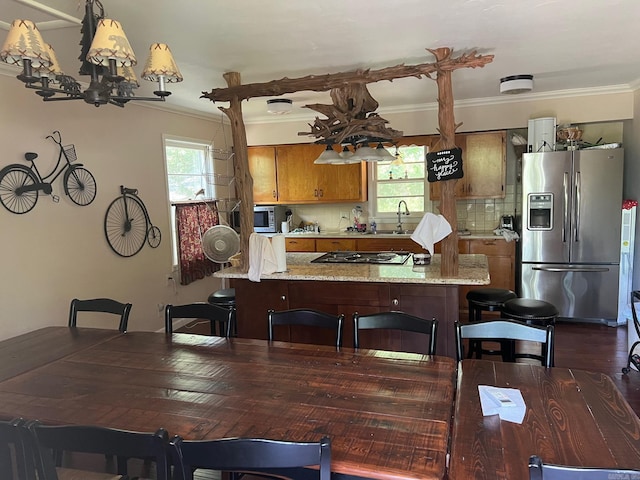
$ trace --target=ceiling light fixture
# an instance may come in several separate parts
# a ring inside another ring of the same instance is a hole
[[[167,44],[153,43],[142,74],[143,79],[158,82],[158,90],[154,91],[155,97],[135,97],[133,91],[139,85],[132,67],[138,64],[135,55],[119,22],[105,18],[103,6],[99,0],[85,0],[85,14],[82,24],[81,55],[82,63],[79,75],[90,75],[90,85],[82,92],[80,83],[70,76],[63,74],[52,47],[45,43],[37,27],[32,21],[19,19],[13,22],[0,52],[0,60],[21,67],[23,71],[16,77],[46,101],[73,100],[82,99],[87,103],[97,106],[111,104],[123,107],[129,100],[162,101],[172,92],[166,90],[165,84],[183,81],[182,77]],[[94,4],[98,9],[98,13],[94,13]]]
[[[520,75],[515,75],[504,77],[500,79],[500,93],[507,94],[519,94],[529,92],[533,89],[533,75],[527,74],[522,74]]]
[[[267,111],[270,113],[279,115],[286,114],[290,113],[292,109],[292,100],[284,98],[268,99],[267,102]]]

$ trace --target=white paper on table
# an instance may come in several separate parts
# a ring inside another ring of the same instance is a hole
[[[521,424],[526,413],[526,406],[520,390],[509,388],[502,388],[484,385],[478,385],[478,389],[479,393],[482,410],[484,416],[495,415],[499,415],[500,419],[515,423]],[[495,391],[500,392],[507,396],[511,401],[515,403],[515,406],[501,406],[500,402],[490,395]]]

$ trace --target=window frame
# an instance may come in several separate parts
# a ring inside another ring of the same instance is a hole
[[[213,154],[214,146],[212,141],[200,139],[164,134],[162,135],[163,149],[163,168],[165,183],[166,196],[168,205],[170,224],[172,259],[172,264],[175,270],[179,267],[176,224],[175,204],[189,199],[178,200],[172,200],[169,182],[168,160],[167,147],[176,147],[189,148],[193,150],[199,150],[204,153],[203,164],[205,168],[205,172],[201,173],[203,180],[204,195],[199,195],[197,199],[216,199],[216,185],[214,181],[206,181],[215,177],[215,159]],[[192,201],[196,200],[195,196],[197,192],[193,192],[193,198],[190,199]]]
[[[387,184],[391,182],[387,179],[378,179],[376,167],[378,163],[391,163],[389,162],[368,162],[368,193],[370,216],[375,218],[378,223],[382,222],[384,223],[395,222],[397,219],[397,212],[382,212],[378,211],[378,188],[379,184]],[[426,212],[431,210],[431,202],[429,196],[429,184],[427,180],[426,159],[426,155],[429,151],[429,145],[406,144],[398,145],[398,149],[413,147],[420,147],[424,149],[423,158],[425,165],[423,181],[424,185],[423,196],[423,211],[410,208],[411,214],[415,213],[418,218]],[[404,179],[394,179],[393,182],[404,182]],[[416,182],[416,178],[406,180],[409,182]],[[398,197],[399,201],[405,199],[406,201],[406,196]],[[393,147],[394,152],[396,147]],[[411,197],[418,197],[417,195]],[[391,149],[391,147],[386,148]]]

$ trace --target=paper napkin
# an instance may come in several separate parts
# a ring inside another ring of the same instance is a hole
[[[524,418],[526,411],[526,407],[520,390],[509,388],[502,388],[484,385],[478,385],[478,388],[482,410],[484,416],[495,415],[499,415],[500,419],[511,422],[521,424]],[[500,401],[499,397],[505,397],[504,401]]]

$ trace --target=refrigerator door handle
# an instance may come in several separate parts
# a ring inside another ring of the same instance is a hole
[[[562,237],[562,241],[564,244],[567,240],[567,231],[569,223],[569,173],[564,171],[563,184],[563,214]]]
[[[610,269],[606,267],[545,267],[532,267],[532,270],[540,271],[553,272],[585,272],[589,273],[602,272],[608,272]]]
[[[581,194],[581,174],[578,170],[575,175],[575,199],[574,203],[575,213],[575,222],[574,241],[576,242],[580,241],[579,235],[580,231],[580,216]]]

